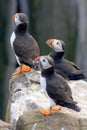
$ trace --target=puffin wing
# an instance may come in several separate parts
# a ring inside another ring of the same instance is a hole
[[[78,70],[79,70],[81,69],[77,66],[76,66],[74,62],[69,61],[69,62],[72,66]]]
[[[80,70],[78,66],[75,65],[75,63],[68,60],[63,57],[62,59],[62,63],[66,64],[64,65],[68,65],[68,66],[65,67],[68,67],[69,66],[70,68],[71,69],[75,70],[73,69],[78,70]]]
[[[80,75],[78,76],[83,76],[84,78],[84,76],[78,66],[77,66],[72,62],[64,58],[62,59],[61,59],[55,67],[56,69],[60,69],[61,72],[61,68],[63,72],[69,76]]]
[[[71,89],[70,88],[66,81],[60,76],[56,76],[58,75],[54,76],[53,81],[51,78],[50,80],[47,84],[47,91],[49,96],[54,99],[58,101],[64,102],[72,104],[77,104],[75,103],[77,102],[73,101]]]
[[[16,54],[22,62],[26,63],[30,65],[32,64],[34,58],[40,54],[39,52],[39,48],[36,41],[35,41],[31,35],[26,35],[24,36],[19,38],[19,37],[15,39],[14,43],[13,44],[14,50]]]

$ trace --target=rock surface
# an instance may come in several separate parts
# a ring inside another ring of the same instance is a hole
[[[12,125],[8,123],[1,120],[0,121],[0,130],[8,130],[12,129]]]
[[[40,73],[41,72],[32,70],[28,73],[22,73],[18,75],[14,76],[12,76],[9,83],[10,99],[9,118],[9,122],[14,126],[14,130],[16,129],[17,130],[87,130],[87,111],[86,113],[87,107],[87,82],[82,80],[76,81],[69,81],[68,83],[70,84],[72,91],[74,100],[78,102],[78,104],[81,108],[81,112],[78,113],[70,109],[62,107],[62,110],[57,112],[52,112],[52,114],[48,116],[45,116],[40,113],[39,110],[45,108],[49,108],[50,104],[48,97],[46,93],[43,89],[41,89],[39,82]]]

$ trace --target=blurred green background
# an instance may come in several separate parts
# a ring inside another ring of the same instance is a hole
[[[15,70],[17,64],[16,63],[15,58],[12,52],[10,44],[10,38],[11,34],[13,31],[14,25],[11,20],[11,17],[14,13],[19,12],[24,12],[29,18],[29,32],[37,41],[40,47],[41,53],[41,55],[45,55],[50,53],[51,49],[45,44],[45,41],[50,38],[55,38],[63,40],[66,44],[66,48],[65,57],[66,57],[72,61],[73,61],[82,69],[86,69],[87,67],[87,0],[36,0],[0,0],[0,118],[4,119],[5,115],[6,108],[9,96],[9,80],[13,71]]]

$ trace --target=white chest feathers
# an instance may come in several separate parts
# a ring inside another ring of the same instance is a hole
[[[40,76],[40,84],[43,89],[46,90],[46,78],[42,76]]]
[[[45,91],[46,89],[46,78],[42,76],[40,76],[40,85]],[[51,97],[50,98],[48,94],[47,94],[50,101],[50,107],[51,107],[56,105],[54,101]]]
[[[16,36],[14,32],[13,32],[11,36],[10,41],[12,47],[13,49],[13,43],[16,38]]]
[[[10,39],[11,46],[13,50],[13,53],[14,51],[13,43],[16,38],[16,36],[14,32],[13,32]],[[17,61],[20,66],[20,62],[18,56],[14,53],[16,58]]]

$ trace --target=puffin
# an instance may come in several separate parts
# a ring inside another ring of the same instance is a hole
[[[46,109],[41,110],[42,113],[45,114],[51,114],[51,110],[60,110],[59,106],[56,105],[58,105],[69,108],[69,109],[73,109],[74,111],[78,112],[80,111],[80,107],[78,106],[76,100],[75,102],[72,96],[72,92],[70,87],[65,79],[60,75],[56,73],[54,67],[54,63],[53,59],[49,56],[41,56],[37,58],[37,61],[39,61],[41,69],[40,84],[41,87],[45,90],[46,90],[47,93],[49,97],[50,103],[50,108],[46,110]]]
[[[55,65],[55,69],[56,73],[60,74],[62,76],[67,80],[76,80],[85,79],[86,78],[84,74],[82,72],[79,67],[74,64],[74,63],[70,61],[65,58],[64,57],[65,48],[65,44],[62,40],[54,39],[48,39],[46,42],[48,46],[52,48],[52,52],[49,54],[53,59],[55,64],[53,65]]]
[[[28,17],[23,13],[16,13],[12,16],[12,20],[13,20],[15,24],[15,28],[11,36],[10,40],[11,46],[15,55],[17,62],[19,66],[19,68],[12,74],[15,75],[19,74],[24,71],[26,72],[29,71],[33,68],[34,68],[34,58],[40,55],[40,50],[38,45],[36,41],[28,32]]]

